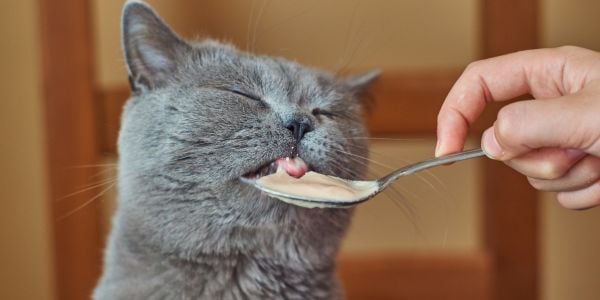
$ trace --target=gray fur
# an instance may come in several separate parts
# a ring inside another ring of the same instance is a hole
[[[209,40],[191,44],[180,39],[143,3],[129,1],[123,11],[124,50],[131,78],[133,94],[124,110],[119,141],[119,202],[106,252],[104,273],[93,295],[95,299],[339,299],[343,297],[335,275],[335,256],[352,214],[352,210],[308,209],[292,206],[264,195],[239,181],[240,176],[280,157],[291,155],[296,142],[284,124],[301,119],[310,124],[312,129],[298,144],[298,153],[316,172],[360,179],[366,167],[350,155],[343,155],[335,149],[363,156],[367,154],[366,139],[352,139],[366,135],[362,122],[362,103],[357,95],[376,77],[371,73],[346,80],[278,58],[256,56],[238,51],[234,47]]]

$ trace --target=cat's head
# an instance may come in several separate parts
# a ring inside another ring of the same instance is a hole
[[[166,187],[172,194],[185,193],[183,186],[198,186],[217,198],[227,194],[244,193],[251,196],[258,196],[259,192],[241,182],[240,177],[255,173],[279,158],[299,155],[314,171],[349,178],[360,178],[366,170],[365,160],[360,158],[367,155],[366,132],[362,122],[364,93],[369,84],[377,77],[377,72],[342,78],[283,59],[254,55],[237,50],[233,46],[210,40],[188,43],[180,38],[160,20],[150,7],[140,2],[131,1],[126,4],[123,14],[123,44],[133,96],[125,108],[119,142],[122,178],[133,178],[141,176],[154,179],[144,182],[148,186],[156,185],[159,190]],[[127,189],[127,179],[120,187]]]

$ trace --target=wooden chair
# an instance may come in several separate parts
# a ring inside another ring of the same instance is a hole
[[[114,152],[114,142],[121,105],[127,94],[126,90],[97,91],[94,85],[90,1],[72,0],[55,1],[40,0],[42,54],[49,181],[48,199],[54,221],[51,225],[54,236],[54,254],[56,270],[56,299],[88,299],[101,269],[102,241],[99,216],[95,204],[64,220],[58,217],[89,200],[94,194],[84,192],[66,201],[54,201],[90,182],[96,173],[91,169],[65,169],[68,165],[97,164],[103,152]],[[539,299],[538,280],[538,206],[536,192],[529,187],[525,179],[497,162],[485,161],[483,165],[485,177],[482,195],[483,233],[484,249],[475,255],[459,255],[453,254],[374,257],[341,257],[340,271],[351,299]],[[369,123],[372,134],[432,135],[435,131],[436,115],[443,98],[459,75],[459,70],[423,73],[405,73],[385,72],[375,91],[378,104]],[[538,46],[538,0],[481,0],[481,57],[488,57]],[[494,118],[494,109],[490,111],[472,131],[477,136]],[[411,112],[401,119],[395,118],[398,111]]]

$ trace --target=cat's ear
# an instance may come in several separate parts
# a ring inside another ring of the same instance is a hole
[[[156,14],[151,7],[141,1],[134,1],[130,0],[124,5],[122,16],[122,39],[132,92],[141,93],[164,85],[175,70],[179,61],[191,51],[191,47],[176,35]]]
[[[344,83],[348,90],[352,93],[359,96],[363,95],[374,82],[380,77],[381,71],[377,70],[371,70],[366,72],[354,75],[349,76],[344,79]]]

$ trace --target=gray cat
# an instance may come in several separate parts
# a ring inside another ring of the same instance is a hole
[[[94,299],[338,299],[344,296],[335,275],[335,257],[352,214],[352,210],[310,209],[293,206],[268,197],[239,180],[243,176],[261,176],[273,172],[273,161],[282,157],[300,156],[314,171],[357,179],[367,170],[353,155],[366,156],[367,148],[362,120],[362,96],[366,88],[377,76],[376,71],[340,80],[328,73],[304,67],[284,59],[252,55],[215,41],[185,42],[172,32],[147,5],[135,0],[125,3],[122,22],[124,50],[129,72],[132,95],[124,110],[119,141],[119,201],[106,253],[104,273],[93,295]]]

